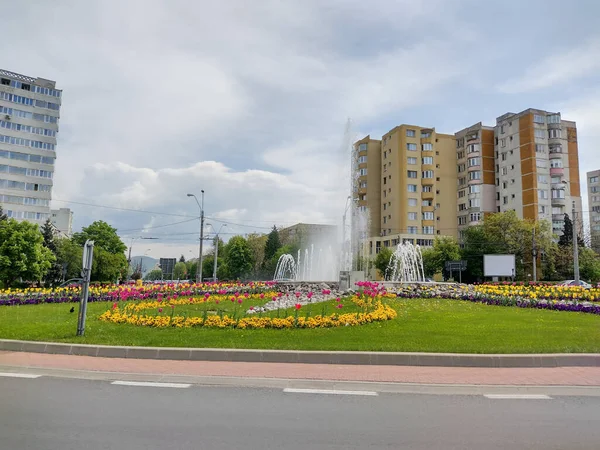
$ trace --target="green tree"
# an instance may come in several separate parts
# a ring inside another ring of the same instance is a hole
[[[112,254],[117,254],[124,253],[127,249],[126,245],[121,240],[117,233],[117,230],[104,221],[96,221],[87,227],[84,227],[81,232],[73,234],[74,241],[81,246],[85,245],[86,240],[90,239],[94,241],[94,249],[101,248]]]
[[[149,281],[154,281],[161,280],[162,278],[162,270],[160,269],[154,269],[149,272],[148,272],[144,278],[144,280]]]
[[[177,280],[187,279],[186,278],[187,272],[187,268],[185,262],[180,261],[175,264],[173,271],[173,278]],[[206,264],[206,257],[203,262],[203,264]]]
[[[573,223],[571,219],[567,213],[564,213],[564,219],[563,232],[558,241],[558,245],[561,247],[565,247],[572,246],[573,238]],[[577,239],[579,247],[584,247],[584,242],[578,232]]]
[[[44,277],[44,282],[48,285],[52,286],[60,281],[62,276],[62,268],[58,262],[57,257],[57,248],[55,242],[55,229],[49,218],[47,219],[41,230],[44,241],[44,246],[51,251],[54,256],[54,261]]]
[[[196,281],[198,263],[197,259],[192,259],[194,260],[189,260],[184,264],[186,264],[187,272],[189,275],[189,279]],[[204,270],[205,262],[204,264],[205,259],[203,259],[203,272]]]
[[[422,251],[423,266],[424,272],[426,277],[431,277],[438,272],[437,263],[437,258],[435,252],[432,248],[427,248]]]
[[[444,272],[446,262],[460,260],[460,248],[457,242],[451,236],[441,236],[435,238],[433,248],[423,252],[424,268],[426,275],[431,276],[436,273]],[[446,273],[444,277],[446,279]]]
[[[282,246],[279,234],[279,232],[274,224],[273,228],[267,237],[266,242],[264,246],[264,260],[270,260],[274,256],[278,249]]]
[[[235,236],[231,238],[226,246],[225,259],[229,274],[230,279],[240,279],[246,276],[251,271],[253,266],[252,253],[247,241],[243,236]]]
[[[41,281],[51,266],[55,259],[51,251],[43,245],[44,239],[37,225],[25,221],[20,222],[11,219],[0,221],[0,278],[7,288],[20,279],[31,281]]]
[[[251,274],[253,279],[259,279],[263,278],[263,270],[265,258],[265,247],[268,239],[266,236],[255,233],[251,233],[246,238],[252,255],[253,265]]]
[[[594,283],[600,282],[600,258],[596,252],[590,248],[582,247],[579,251],[580,275],[581,279]]]
[[[386,272],[391,258],[393,253],[390,248],[386,247],[382,247],[377,255],[375,259],[374,265],[381,277],[385,279],[387,276]]]
[[[76,244],[72,239],[64,237],[65,238],[58,238],[55,240],[57,263],[61,269],[62,275],[61,279],[64,280],[81,277],[83,248]]]
[[[93,258],[91,278],[92,281],[105,282],[115,282],[120,279],[122,279],[125,274],[126,276],[129,266],[126,258],[123,253],[117,254],[110,253],[101,247],[94,247],[93,254]]]

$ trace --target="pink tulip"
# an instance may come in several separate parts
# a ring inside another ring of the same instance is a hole
[[[337,308],[341,309],[342,307],[343,309],[343,305],[341,303],[337,305]]]
[[[261,293],[260,296],[261,299],[264,299],[265,296],[264,293]]]
[[[162,313],[163,309],[162,308],[158,308],[158,312],[161,313]]]
[[[300,292],[296,292],[295,294],[296,298],[298,298],[302,295],[301,294]]]
[[[243,300],[240,298],[239,300],[238,298],[238,303],[241,304],[242,304]]]

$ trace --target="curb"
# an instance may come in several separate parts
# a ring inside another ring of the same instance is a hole
[[[600,354],[467,354],[433,353],[381,352],[345,352],[266,350],[196,348],[176,348],[111,346],[11,340],[0,339],[0,351],[11,351],[37,353],[115,358],[170,360],[199,361],[252,362],[319,364],[374,365],[458,367],[506,368],[579,367],[600,367]]]

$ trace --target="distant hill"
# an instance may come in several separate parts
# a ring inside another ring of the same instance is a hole
[[[134,267],[141,263],[142,267],[142,276],[144,276],[153,269],[159,260],[148,256],[133,256],[131,260],[131,265]]]

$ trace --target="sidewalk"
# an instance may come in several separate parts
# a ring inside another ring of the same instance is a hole
[[[498,385],[533,386],[600,386],[600,367],[509,368],[396,366],[272,363],[197,361],[183,361],[113,358],[0,351],[0,366],[16,368],[36,368],[145,374],[227,377],[349,381],[364,382],[432,384],[455,385]]]

